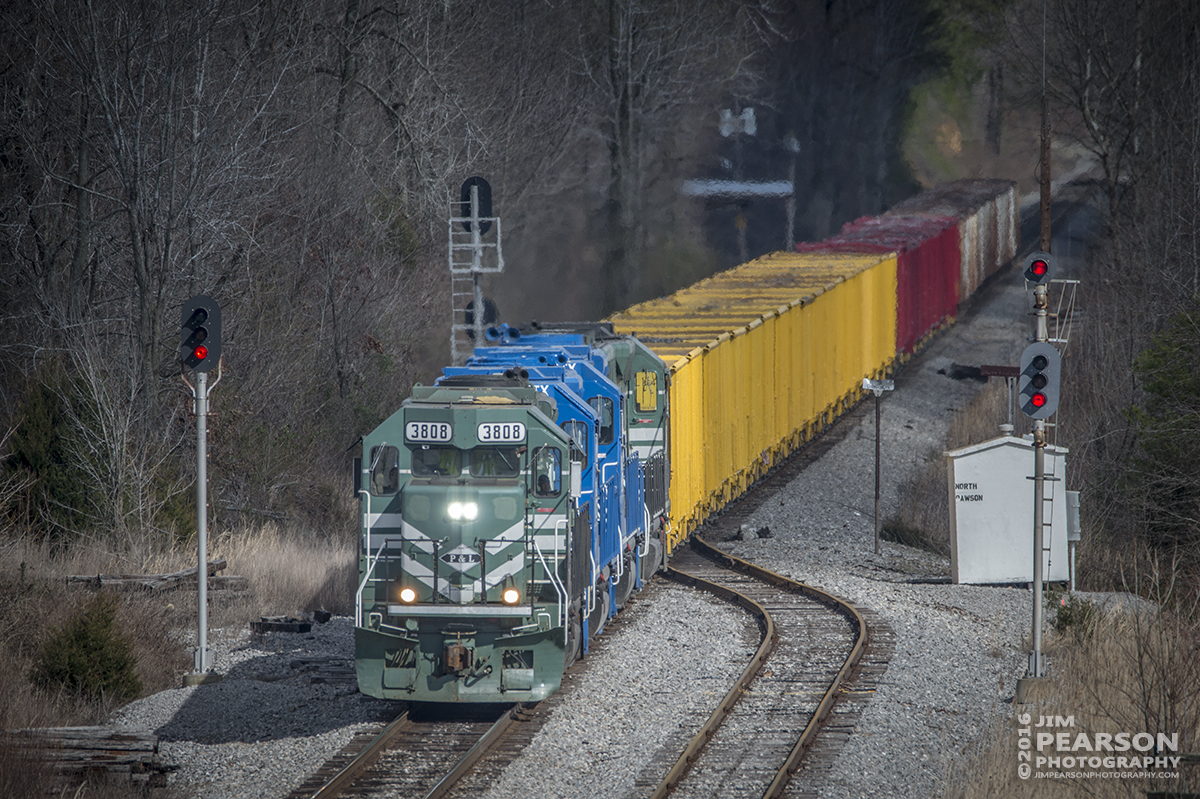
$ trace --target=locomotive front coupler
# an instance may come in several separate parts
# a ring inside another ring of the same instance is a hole
[[[468,647],[462,643],[461,632],[453,642],[446,644],[443,653],[443,660],[447,672],[458,675],[472,670],[474,658],[474,649]]]

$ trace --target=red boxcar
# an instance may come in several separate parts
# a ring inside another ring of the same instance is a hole
[[[910,354],[925,337],[955,317],[960,297],[959,288],[961,261],[958,221],[955,217],[922,215],[912,216],[889,215],[878,217],[865,217],[847,224],[840,233],[821,242],[796,244],[799,252],[897,252],[897,322],[896,341],[898,354]]]
[[[1016,256],[1018,232],[1018,214],[1015,185],[1012,181],[992,179],[966,179],[935,187],[900,203],[887,212],[887,216],[915,216],[954,217],[958,219],[961,259],[959,293],[961,302],[970,297],[986,279],[1011,261]]]

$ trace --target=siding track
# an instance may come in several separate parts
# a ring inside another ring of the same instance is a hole
[[[661,760],[644,770],[637,784],[643,795],[658,797],[781,797],[807,748],[814,744],[821,724],[827,718],[867,645],[867,621],[853,606],[830,595],[721,552],[697,537],[691,548],[677,551],[667,572],[671,578],[717,594],[744,607],[756,617],[763,638],[759,650],[735,686],[686,745],[681,756],[663,772]]]

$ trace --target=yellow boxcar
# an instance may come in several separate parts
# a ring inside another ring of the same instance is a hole
[[[888,372],[896,359],[896,254],[775,253],[727,271],[661,299],[646,302],[614,315],[610,320],[619,334],[634,334],[670,366],[670,517],[669,552],[715,511],[745,491],[760,476],[858,400],[863,377],[877,378]]]

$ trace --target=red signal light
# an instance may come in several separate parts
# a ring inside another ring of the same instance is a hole
[[[1047,400],[1046,395],[1040,392],[1035,392],[1030,398],[1030,403],[1036,408],[1041,408],[1045,405]]]
[[[1055,267],[1054,259],[1050,254],[1038,251],[1027,256],[1024,262],[1024,276],[1027,281],[1036,285],[1043,285],[1049,282]]]
[[[193,352],[193,356],[197,361],[201,361],[207,357],[208,353],[207,347],[203,346],[198,346]]]

